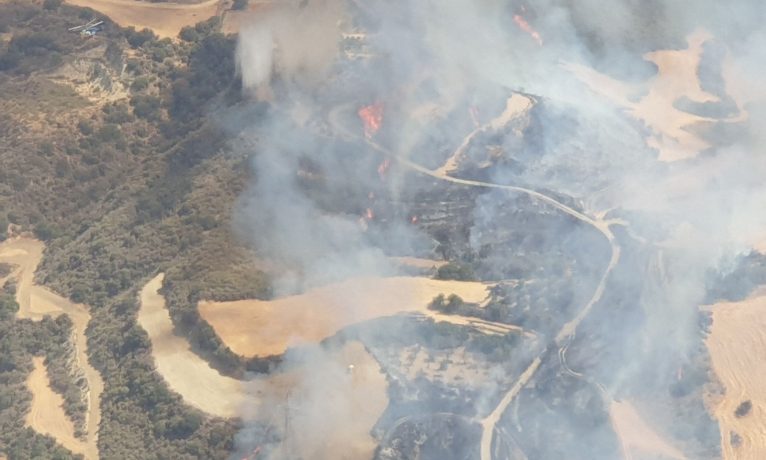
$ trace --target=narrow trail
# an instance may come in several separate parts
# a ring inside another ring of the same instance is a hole
[[[610,228],[611,222],[592,218],[546,195],[534,190],[522,187],[452,177],[443,172],[431,170],[410,160],[403,155],[395,153],[368,138],[364,138],[349,131],[336,117],[347,107],[342,106],[330,112],[328,116],[330,122],[342,136],[357,140],[363,139],[371,148],[414,171],[436,179],[467,186],[504,190],[524,194],[550,205],[568,215],[597,229],[609,241],[611,252],[610,260],[591,298],[575,317],[564,325],[556,336],[555,341],[559,349],[559,357],[567,370],[565,351],[574,339],[578,325],[587,317],[593,307],[602,297],[610,274],[620,260],[620,248]],[[482,428],[481,447],[481,460],[492,460],[492,453],[491,449],[496,425],[502,415],[518,394],[534,376],[542,363],[543,352],[534,359],[505,394],[493,411],[481,421]]]
[[[104,385],[101,376],[97,370],[91,366],[88,359],[86,329],[90,320],[90,315],[86,306],[81,304],[76,304],[48,289],[48,288],[34,284],[34,274],[42,259],[45,246],[41,241],[26,237],[17,237],[5,241],[0,246],[0,261],[12,264],[16,267],[10,277],[17,279],[16,299],[19,305],[18,318],[40,321],[45,315],[56,316],[60,314],[67,314],[73,322],[73,341],[75,349],[75,364],[83,373],[88,383],[86,398],[87,409],[85,426],[87,434],[83,453],[86,459],[98,459],[97,439],[101,416],[100,407],[100,398]]]

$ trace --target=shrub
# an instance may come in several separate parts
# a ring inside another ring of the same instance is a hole
[[[466,281],[475,280],[475,276],[472,269],[467,265],[455,262],[451,262],[438,268],[435,278],[442,280],[455,280]]]
[[[150,120],[156,120],[159,116],[159,110],[161,105],[161,101],[159,97],[148,95],[139,95],[131,98],[130,103],[133,108],[134,113],[137,117]]]
[[[743,401],[736,409],[735,412],[735,416],[739,418],[743,417],[749,414],[752,408],[752,402],[749,400],[745,400],[747,401]]]
[[[135,79],[131,85],[131,89],[134,91],[141,91],[147,88],[149,84],[149,82],[148,78],[144,77],[139,77]]]
[[[56,10],[60,7],[63,2],[63,0],[44,0],[43,4],[43,8],[46,10],[52,11]]]
[[[132,26],[125,29],[125,35],[129,45],[133,48],[138,48],[142,46],[146,43],[157,39],[157,37],[149,28],[145,28],[140,31],[136,31],[136,29]]]
[[[106,124],[97,131],[94,136],[97,141],[101,143],[110,142],[116,142],[122,138],[122,134],[118,126],[114,124]]]
[[[33,230],[34,235],[39,239],[43,241],[48,241],[55,238],[57,232],[54,227],[49,224],[45,222],[41,222],[36,224]]]
[[[80,132],[84,135],[90,135],[93,133],[94,129],[92,123],[91,123],[87,120],[80,120],[78,123],[78,128]]]

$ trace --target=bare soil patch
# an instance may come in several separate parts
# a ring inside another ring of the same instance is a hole
[[[199,311],[203,319],[207,321],[221,338],[234,352],[244,356],[265,356],[281,354],[290,346],[305,343],[316,343],[334,334],[346,326],[380,317],[390,316],[402,312],[420,312],[429,313],[428,304],[438,294],[456,294],[468,302],[480,302],[487,297],[487,285],[477,282],[444,281],[421,277],[367,277],[350,279],[310,290],[302,294],[285,297],[269,301],[247,300],[228,302],[200,302]]]
[[[128,0],[65,0],[69,3],[78,6],[89,7],[107,16],[118,24],[124,27],[132,26],[138,29],[148,28],[154,31],[159,37],[176,37],[182,28],[208,19],[218,14],[222,0],[208,0],[197,3],[172,3],[168,2],[156,3]]]
[[[25,423],[37,432],[49,435],[54,438],[66,448],[77,454],[85,454],[87,449],[85,443],[74,436],[74,424],[66,415],[63,406],[64,402],[62,396],[51,389],[50,382],[44,362],[44,358],[40,357],[33,358],[34,369],[27,378],[27,386],[33,395],[30,410],[27,414]]]
[[[766,359],[760,351],[766,349],[766,292],[762,291],[741,302],[721,303],[712,306],[713,323],[706,342],[711,356],[713,368],[724,388],[724,394],[714,404],[713,413],[719,422],[722,438],[723,460],[766,458],[766,375]],[[753,406],[746,415],[738,417],[735,412],[742,402],[750,400]],[[732,443],[732,433],[739,437],[739,443]]]

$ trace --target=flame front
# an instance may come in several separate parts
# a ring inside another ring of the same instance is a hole
[[[529,24],[523,16],[516,14],[513,18],[514,22],[525,32],[529,34],[541,47],[543,43],[542,38],[538,32]]]
[[[364,132],[366,137],[370,138],[378,132],[382,124],[383,116],[383,105],[381,102],[377,102],[371,105],[360,108],[358,112],[359,117],[361,118],[364,124]]]

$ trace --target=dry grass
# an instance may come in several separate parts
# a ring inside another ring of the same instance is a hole
[[[636,409],[630,402],[624,401],[619,402],[613,401],[609,410],[612,423],[622,445],[624,456],[626,460],[633,458],[633,453],[650,454],[659,458],[677,459],[682,460],[686,458],[681,451],[669,444],[644,421]]]
[[[766,384],[766,361],[758,351],[766,349],[766,292],[763,291],[741,302],[722,303],[712,306],[713,322],[707,341],[713,368],[724,388],[724,396],[715,404],[714,414],[719,422],[722,435],[723,460],[766,458]],[[735,412],[738,406],[745,400],[752,401],[752,409],[749,414],[743,417],[736,417]],[[733,447],[728,436],[732,431],[741,437],[740,447]]]
[[[128,0],[65,0],[71,4],[83,7],[89,7],[107,16],[120,25],[124,27],[132,26],[138,29],[148,28],[154,31],[159,37],[176,37],[182,28],[208,19],[218,14],[222,0],[207,0],[200,3],[191,4],[169,3],[156,3]]]
[[[701,89],[697,72],[704,43],[712,37],[706,32],[699,30],[687,37],[688,48],[680,50],[660,50],[645,54],[644,59],[658,65],[658,75],[643,85],[630,85],[599,73],[592,69],[579,65],[567,64],[566,68],[595,92],[608,98],[649,127],[653,131],[646,143],[660,152],[659,161],[670,162],[692,158],[710,145],[692,131],[698,125],[718,121],[699,116],[677,109],[672,104],[680,98],[685,97],[692,101],[700,103],[718,101],[717,97],[705,92]],[[726,120],[733,122],[745,116],[741,114],[739,118]],[[635,95],[644,94],[637,102]]]
[[[244,356],[269,356],[283,353],[289,346],[304,343],[316,343],[334,334],[346,326],[380,317],[390,316],[402,312],[428,312],[427,305],[438,294],[456,294],[468,302],[481,302],[487,295],[485,284],[476,282],[443,281],[420,277],[368,277],[351,279],[310,290],[304,293],[269,301],[247,300],[228,302],[200,302],[199,309],[201,317],[211,325],[219,336],[234,352]]]
[[[253,22],[258,18],[263,16],[269,12],[274,10],[279,4],[270,0],[262,1],[250,0],[247,10],[227,10],[223,16],[222,29],[223,34],[238,34],[242,28]]]
[[[138,318],[139,323],[149,334],[157,370],[172,390],[178,392],[186,402],[210,414],[226,417],[240,416],[246,419],[258,419],[286,430],[284,442],[279,446],[278,458],[348,459],[371,458],[376,444],[370,432],[388,404],[387,382],[378,364],[359,342],[346,343],[341,349],[321,354],[315,359],[283,372],[258,377],[246,382],[222,376],[191,350],[185,338],[174,335],[172,323],[163,298],[158,292],[164,277],[160,274],[147,283],[140,293],[141,305]],[[354,366],[353,372],[347,372],[349,363]],[[289,426],[284,425],[286,419],[290,419]]]

